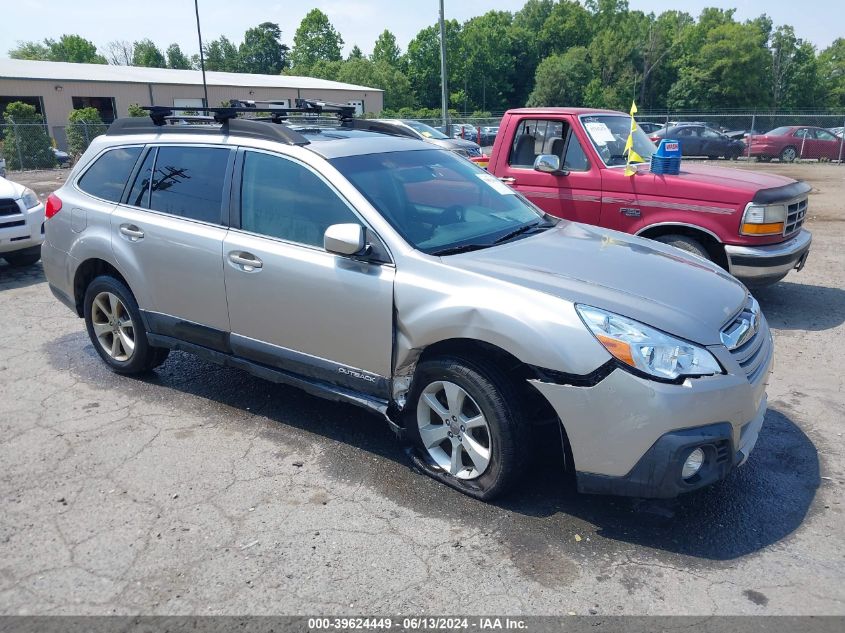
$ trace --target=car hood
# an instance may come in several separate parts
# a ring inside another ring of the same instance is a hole
[[[717,265],[669,246],[623,233],[577,223],[563,221],[554,228],[539,234],[490,248],[444,258],[444,262],[456,268],[526,287],[570,301],[605,309],[639,321],[688,340],[704,345],[719,344],[722,326],[740,310],[747,300],[747,288]]]
[[[796,183],[791,178],[763,172],[696,164],[687,164],[682,161],[680,173],[676,175],[661,175],[650,173],[648,164],[639,166],[634,184],[637,194],[645,196],[674,197],[691,200],[732,204],[744,204],[750,201],[762,190],[781,188]],[[630,178],[624,175],[623,169],[605,169],[603,173],[603,190],[608,191],[629,192],[631,187]]]
[[[462,139],[434,139],[428,138],[427,141],[449,150],[460,149],[478,149],[479,145],[474,142]]]
[[[9,198],[18,199],[23,193],[24,187],[18,184],[1,177],[0,178],[0,198]]]

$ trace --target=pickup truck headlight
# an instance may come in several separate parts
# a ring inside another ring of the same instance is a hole
[[[37,206],[40,202],[37,195],[30,188],[26,188],[23,193],[21,198],[24,204],[26,209],[31,209]]]
[[[784,226],[787,216],[787,211],[785,205],[760,205],[748,204],[743,215],[740,231],[741,235],[773,235],[782,234],[784,230]]]
[[[658,378],[672,380],[684,376],[701,376],[722,373],[722,368],[710,352],[702,347],[677,338],[633,320],[604,310],[584,305],[577,305],[576,309],[587,327],[610,354],[623,363],[642,372]]]

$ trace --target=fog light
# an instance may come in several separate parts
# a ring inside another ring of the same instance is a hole
[[[695,448],[689,455],[684,463],[682,470],[682,479],[689,479],[699,472],[705,460],[705,455],[701,448]]]

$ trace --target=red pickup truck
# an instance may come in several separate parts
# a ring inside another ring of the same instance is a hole
[[[791,269],[801,270],[809,253],[812,236],[804,227],[810,185],[781,176],[685,162],[678,175],[661,175],[650,172],[649,160],[656,147],[640,128],[634,131],[633,148],[646,162],[636,165],[636,174],[627,177],[624,150],[630,129],[630,115],[613,111],[578,108],[527,108],[506,111],[492,150],[488,170],[551,215],[651,238],[689,251],[716,262],[748,285],[767,285],[781,280]]]

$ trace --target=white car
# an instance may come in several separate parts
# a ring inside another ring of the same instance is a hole
[[[44,240],[45,207],[36,194],[30,189],[0,176],[0,257],[4,258],[10,266],[19,267],[35,264],[41,257],[41,245]]]

